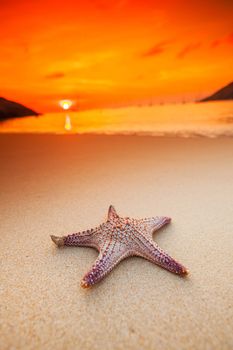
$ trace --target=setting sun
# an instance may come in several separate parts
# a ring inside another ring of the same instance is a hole
[[[64,110],[68,110],[72,105],[72,101],[68,100],[61,100],[59,103],[59,104]]]

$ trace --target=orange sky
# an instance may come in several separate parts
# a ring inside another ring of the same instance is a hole
[[[41,112],[59,110],[58,101],[64,98],[75,100],[77,108],[87,108],[146,103],[150,102],[192,100],[210,93],[233,80],[233,27],[232,23],[233,11],[233,0],[224,1],[142,0],[82,0],[51,1],[47,0],[0,0],[0,96],[18,101]]]

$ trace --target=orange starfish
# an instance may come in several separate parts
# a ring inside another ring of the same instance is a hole
[[[152,239],[152,233],[171,221],[169,217],[155,217],[143,219],[120,218],[112,204],[109,208],[107,221],[96,228],[62,237],[51,236],[51,238],[57,246],[86,246],[96,248],[99,252],[99,256],[91,268],[82,279],[81,284],[82,288],[87,288],[95,284],[101,280],[122,260],[130,256],[140,256],[172,272],[183,276],[187,274],[188,270],[162,250]]]

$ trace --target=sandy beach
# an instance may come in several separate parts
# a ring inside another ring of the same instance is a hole
[[[0,137],[0,202],[1,222],[0,229],[1,281],[0,294],[1,350],[14,349],[137,349],[176,350],[233,349],[233,289],[232,285],[233,217],[233,138],[195,138],[191,139],[136,136],[54,135],[2,135]],[[188,268],[190,272],[187,278],[181,278],[141,258],[129,258],[116,267],[107,278],[93,288],[85,290],[80,287],[80,281],[97,256],[97,252],[90,248],[57,248],[50,240],[51,233],[59,236],[97,226],[105,218],[110,204],[114,204],[120,215],[138,218],[160,215],[172,217],[172,223],[155,234],[154,238],[161,247]]]

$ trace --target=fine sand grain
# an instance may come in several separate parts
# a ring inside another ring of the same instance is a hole
[[[209,349],[233,349],[233,290],[232,286],[233,262],[233,139],[186,139],[121,136],[29,135],[0,135],[0,211],[1,215],[0,232],[1,277],[0,296],[0,349],[62,349],[154,349],[158,350]],[[190,275],[186,278],[180,278],[140,258],[131,258],[124,261],[104,280],[94,288],[86,290],[80,288],[80,280],[97,256],[97,252],[89,248],[71,248],[57,249],[50,239],[50,234],[63,235],[96,226],[105,218],[109,204],[114,204],[120,215],[138,218],[163,215],[172,217],[172,223],[153,236],[160,246],[189,269]]]

